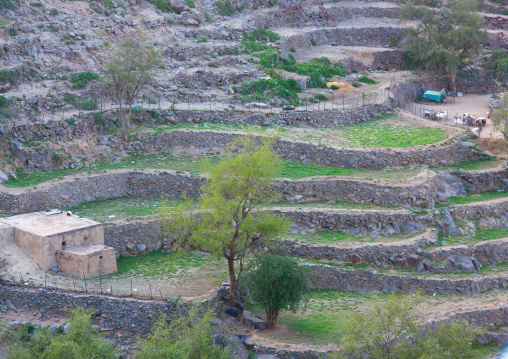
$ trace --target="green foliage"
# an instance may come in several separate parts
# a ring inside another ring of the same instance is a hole
[[[139,345],[140,349],[136,354],[135,359],[225,359],[229,358],[228,352],[221,347],[214,347],[212,343],[212,336],[213,332],[210,323],[213,315],[209,312],[200,315],[195,309],[190,311],[188,316],[183,316],[176,319],[171,319],[171,325],[165,316],[161,316],[153,328],[147,340],[141,341]]]
[[[211,61],[206,64],[210,67],[217,68],[219,67],[219,63],[213,61]]]
[[[424,358],[435,359],[466,359],[476,357],[470,344],[482,330],[473,328],[470,324],[463,320],[459,320],[449,324],[440,323],[430,330],[421,327],[416,313],[416,309],[421,301],[420,295],[409,295],[404,298],[393,296],[383,304],[375,302],[369,314],[355,313],[347,323],[345,336],[338,342],[339,352],[331,357],[338,359],[420,359]]]
[[[17,9],[16,5],[11,1],[13,0],[0,0],[0,9],[4,9],[15,10]]]
[[[28,325],[24,327],[19,340],[10,347],[7,351],[6,359],[58,359],[62,358],[77,359],[93,359],[97,358],[106,359],[112,359],[116,358],[115,352],[111,344],[104,341],[101,336],[92,325],[90,321],[90,317],[93,311],[77,307],[70,312],[70,328],[65,334],[61,329],[52,334],[48,327],[35,331],[35,327]]]
[[[244,47],[244,51],[245,53],[249,54],[270,49],[270,46],[269,46],[258,41],[242,41],[240,45]]]
[[[186,0],[185,3],[189,8],[194,8],[196,7],[195,3],[191,0]]]
[[[10,101],[10,100],[3,95],[0,95],[0,110],[7,109],[9,107]]]
[[[69,93],[68,93],[63,96],[63,101],[72,105],[77,109],[80,109],[90,111],[94,110],[97,108],[98,104],[96,99],[90,98],[88,96],[78,97],[76,95]]]
[[[172,17],[171,17],[167,19],[168,24],[173,24],[175,21],[176,20]]]
[[[267,318],[267,328],[271,329],[275,327],[279,313],[286,310],[294,313],[306,299],[306,295],[309,291],[307,282],[308,278],[308,268],[299,264],[298,260],[294,258],[270,253],[262,253],[257,255],[255,259],[248,264],[246,271],[241,278],[241,282],[243,287],[248,290],[250,296],[256,304],[261,306],[265,311]]]
[[[16,83],[17,80],[21,77],[22,73],[20,69],[19,68],[14,70],[10,69],[6,69],[0,70],[0,84],[11,83]]]
[[[51,8],[49,13],[50,15],[55,16],[59,14],[59,10],[55,8]]]
[[[300,75],[309,76],[310,80],[307,85],[308,88],[326,88],[326,80],[335,75],[341,76],[345,76],[346,74],[345,68],[341,62],[333,63],[327,57],[313,58],[310,63],[298,63],[292,54],[287,54],[282,56],[275,50],[268,50],[263,53],[252,55],[260,59],[260,64],[266,68],[282,69],[282,70],[296,73]]]
[[[85,87],[90,81],[94,80],[99,79],[99,75],[93,72],[89,71],[85,72],[83,72],[76,74],[70,78],[70,82],[72,83],[72,88],[75,89],[81,89]]]
[[[296,52],[295,48],[293,47],[291,47],[290,52]]]
[[[360,82],[368,84],[375,84],[380,83],[364,75],[362,76],[357,80]]]
[[[317,46],[317,44],[315,40],[313,39],[310,40],[312,46]]]
[[[327,95],[321,94],[315,94],[314,97],[316,100],[322,101],[326,101],[329,99],[325,96]]]
[[[300,102],[297,93],[303,92],[294,79],[285,80],[280,78],[276,78],[274,79],[262,79],[247,81],[242,84],[241,92],[245,98],[254,101],[264,101],[269,99],[278,98],[287,100],[290,104],[298,105]]]
[[[358,82],[354,82],[353,81],[352,86],[356,88],[361,87],[361,84]]]
[[[508,141],[508,107],[505,105],[497,108],[491,116],[493,127],[495,131],[500,131],[503,135],[504,139]],[[504,98],[508,100],[508,92],[504,94]]]
[[[243,40],[246,41],[255,41],[274,42],[280,39],[280,35],[272,31],[262,28],[257,28],[250,31],[243,30],[242,34],[243,36]]]
[[[237,138],[226,150],[218,163],[204,162],[205,172],[209,173],[208,180],[201,188],[199,203],[201,209],[199,221],[188,213],[188,205],[179,206],[176,209],[162,205],[158,217],[159,227],[162,234],[173,239],[175,249],[190,246],[209,252],[218,257],[223,257],[227,260],[230,280],[230,300],[233,305],[236,301],[236,261],[243,261],[248,250],[253,247],[262,243],[267,239],[276,240],[286,229],[289,223],[287,219],[272,212],[259,210],[265,207],[269,201],[278,197],[278,193],[273,187],[274,180],[279,176],[282,165],[282,161],[273,148],[275,140],[271,138],[250,136]]]
[[[197,35],[196,39],[198,43],[206,42],[208,41],[208,37],[205,35]]]
[[[17,36],[18,34],[18,30],[16,28],[12,27],[8,30],[10,36],[13,37]]]
[[[219,14],[223,16],[230,16],[232,15],[234,11],[231,3],[230,0],[222,1],[218,0],[220,1],[216,1],[212,4],[214,4],[218,10]]]
[[[393,36],[390,42],[390,47],[396,47],[398,46],[400,42],[400,38],[397,36]]]
[[[496,75],[501,74],[508,74],[508,54],[500,50],[495,50],[490,57],[487,57],[483,59],[485,69],[489,70],[494,71]]]
[[[152,4],[158,9],[162,12],[167,13],[172,13],[176,12],[171,6],[168,0],[147,0],[148,2]]]
[[[206,21],[211,22],[213,21],[213,18],[207,11],[204,16]]]
[[[339,90],[340,88],[340,87],[336,85],[332,85],[331,84],[330,89],[336,91],[334,90]]]
[[[412,37],[412,44],[407,47],[413,54],[417,62],[426,70],[447,75],[449,79],[450,90],[455,91],[455,79],[458,68],[467,60],[480,53],[482,43],[488,36],[486,31],[482,29],[484,25],[483,16],[473,11],[476,2],[472,0],[460,0],[448,4],[447,8],[442,10],[440,15],[435,15],[427,6],[418,6],[410,3],[401,8],[401,21],[420,21],[420,25],[415,28],[408,29],[405,35]]]

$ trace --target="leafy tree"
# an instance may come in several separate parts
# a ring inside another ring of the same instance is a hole
[[[70,329],[66,332],[59,330],[53,333],[47,327],[36,332],[34,325],[28,325],[24,326],[17,342],[8,348],[6,359],[59,359],[63,358],[70,359],[115,359],[116,357],[114,349],[111,344],[107,343],[95,329],[90,322],[91,310],[78,307],[70,312]]]
[[[416,62],[421,64],[427,70],[448,75],[450,88],[454,93],[456,89],[455,82],[457,69],[467,60],[480,53],[482,43],[488,36],[486,31],[482,29],[484,23],[481,15],[473,11],[476,4],[473,0],[459,0],[455,2],[450,2],[447,9],[442,9],[442,15],[435,15],[432,10],[424,6],[416,6],[410,3],[401,8],[401,14],[400,21],[404,22],[415,20],[421,23],[415,28],[407,30],[406,35],[412,38],[412,44],[407,47],[412,53]]]
[[[239,138],[227,147],[218,164],[205,160],[205,171],[209,174],[207,183],[201,187],[201,196],[198,207],[202,210],[199,215],[199,220],[189,214],[190,204],[185,204],[174,209],[162,203],[159,214],[159,222],[162,234],[173,239],[175,247],[180,248],[189,246],[202,249],[227,260],[230,280],[230,304],[235,305],[237,285],[236,262],[240,261],[240,272],[242,271],[243,263],[247,250],[263,243],[264,239],[276,239],[285,231],[289,224],[286,218],[262,209],[279,195],[273,187],[273,182],[281,171],[282,161],[273,149],[274,139],[250,135]]]
[[[209,312],[201,315],[196,311],[190,311],[189,316],[183,316],[169,323],[165,316],[161,316],[152,329],[152,331],[148,338],[139,343],[140,350],[136,353],[136,359],[228,359],[227,351],[220,347],[213,347],[212,340],[213,331],[210,325],[211,315]]]
[[[333,357],[337,359],[432,359],[462,359],[475,358],[470,344],[481,330],[473,328],[466,321],[457,321],[447,324],[441,323],[431,329],[422,327],[415,312],[422,299],[417,293],[403,298],[392,296],[383,305],[379,302],[374,304],[369,314],[356,313],[347,323],[345,331],[346,335],[338,343],[340,350]]]
[[[484,65],[485,69],[489,70],[494,71],[495,75],[498,79],[502,76],[508,76],[508,54],[500,50],[495,50],[490,57],[484,59]]]
[[[300,265],[296,259],[271,253],[262,253],[249,263],[241,279],[242,287],[249,289],[249,294],[257,305],[258,303],[265,311],[267,319],[267,328],[274,328],[276,324],[279,313],[284,310],[288,310],[294,313],[305,299],[309,289],[307,282],[307,267]]]
[[[492,121],[494,130],[503,133],[504,139],[508,141],[508,108],[506,104],[499,106],[495,111],[492,116]],[[504,96],[505,102],[508,98],[508,93],[505,93]]]
[[[153,82],[156,71],[161,64],[161,62],[158,50],[148,44],[145,39],[138,37],[128,37],[118,41],[115,45],[110,48],[106,47],[106,53],[105,60],[101,69],[104,73],[103,82],[111,97],[119,103],[120,111],[120,118],[122,125],[122,136],[126,142],[128,138],[128,132],[133,102],[138,95],[149,85]],[[124,119],[122,108],[122,101],[125,101],[129,106],[128,116]]]

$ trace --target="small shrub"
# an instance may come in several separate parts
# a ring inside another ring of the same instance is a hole
[[[312,46],[317,46],[317,44],[315,40],[313,39],[310,40]]]
[[[99,79],[99,75],[93,72],[87,71],[89,72],[82,72],[75,75],[70,78],[70,82],[72,83],[72,88],[75,89],[81,89],[85,87],[90,81],[94,80]]]
[[[13,37],[17,36],[18,34],[18,30],[15,28],[10,28],[9,31],[9,35]]]
[[[8,98],[2,95],[0,95],[0,109],[7,109],[9,106],[9,102],[10,102]]]
[[[331,84],[330,89],[335,90],[339,90],[340,88],[340,87],[336,85],[332,85]]]
[[[185,3],[189,8],[194,8],[196,7],[195,3],[191,0],[186,0]]]
[[[358,82],[354,82],[353,81],[352,86],[356,88],[361,87],[361,84]]]
[[[198,43],[208,42],[206,41],[208,41],[208,37],[205,35],[198,35],[196,38]]]
[[[205,20],[209,22],[212,22],[213,21],[213,17],[208,13],[206,12],[204,16],[205,16]]]
[[[322,101],[326,101],[329,99],[325,96],[327,95],[321,94],[315,94],[314,97],[316,100]]]
[[[210,61],[211,59],[212,58],[208,55],[204,55],[203,58],[205,61]]]
[[[295,48],[293,47],[291,47],[290,52],[296,52]]]
[[[364,75],[362,76],[357,80],[360,82],[367,84],[375,84],[380,83],[376,81],[367,77],[367,76]]]
[[[49,15],[54,16],[55,16],[59,14],[59,10],[55,8],[51,8],[49,12]]]
[[[197,18],[197,21],[199,25],[202,25],[203,21],[199,18]]]
[[[221,2],[220,0],[213,3],[216,7],[217,8],[220,15],[225,16],[230,16],[232,15],[234,11],[231,3],[230,0],[222,1]]]
[[[400,38],[397,36],[393,36],[390,43],[390,47],[397,47],[400,41]]]
[[[206,64],[210,67],[217,68],[219,67],[219,64],[217,62],[211,61]]]
[[[186,61],[187,59],[187,58],[184,54],[180,54],[178,58],[179,61]]]
[[[81,109],[85,110],[90,111],[97,109],[98,105],[97,100],[95,99],[90,99],[87,97],[83,97],[81,101]]]
[[[167,13],[172,13],[176,11],[171,7],[171,6],[167,0],[148,0],[148,2],[149,2],[162,12]]]
[[[175,21],[176,20],[172,17],[171,17],[167,19],[168,24],[170,24],[170,25],[174,23]]]
[[[3,9],[16,10],[17,7],[16,6],[12,1],[13,0],[0,0],[0,9]]]

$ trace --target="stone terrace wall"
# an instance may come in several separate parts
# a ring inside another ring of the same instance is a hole
[[[363,294],[375,292],[394,293],[404,293],[415,292],[419,289],[429,293],[465,294],[469,295],[473,294],[478,295],[482,292],[489,290],[494,290],[507,289],[508,277],[502,277],[482,278],[477,280],[467,279],[450,280],[380,274],[361,269],[350,270],[337,268],[325,265],[310,265],[310,279],[309,284],[311,288],[318,289],[325,289],[342,290],[350,292],[358,292]]]
[[[17,285],[0,283],[0,299],[9,300],[17,307],[26,306],[30,308],[37,308],[44,307],[46,311],[65,315],[67,309],[71,309],[77,306],[94,309],[97,323],[102,329],[124,330],[145,333],[149,331],[160,315],[164,314],[169,318],[176,316],[179,312],[176,304],[118,298],[95,294],[75,293],[62,290],[26,287]],[[196,303],[196,305],[213,308],[217,302],[215,298],[208,301]]]
[[[280,8],[269,12],[263,16],[257,17],[254,20],[256,27],[263,27],[267,25],[272,28],[295,26],[321,26],[336,27],[338,22],[358,17],[367,18],[383,18],[398,19],[400,16],[400,11],[398,7],[392,7],[388,8],[382,7],[362,7],[354,8],[335,6],[325,8],[320,6],[318,11],[306,11],[305,6],[300,3],[284,6]]]
[[[348,168],[381,168],[393,166],[401,166],[421,164],[430,165],[437,165],[452,164],[480,156],[473,149],[460,147],[459,142],[438,147],[429,147],[419,150],[395,151],[379,150],[375,149],[367,150],[321,146],[305,142],[279,139],[276,143],[275,149],[284,160],[321,165]],[[124,143],[119,139],[112,141],[111,146],[119,150],[133,151],[150,150],[170,146],[181,146],[186,147],[193,146],[198,148],[223,147],[230,143],[243,134],[229,132],[176,130],[168,132],[136,142]]]
[[[380,28],[337,28],[320,30],[292,36],[285,38],[281,40],[281,49],[284,51],[290,51],[291,48],[300,48],[312,46],[311,39],[318,45],[330,45],[333,43],[339,46],[373,46],[382,47],[389,46],[393,38],[396,36],[400,38],[405,28],[378,27]]]
[[[466,172],[458,173],[459,178],[464,182],[467,190],[473,193],[479,193],[484,192],[489,190],[500,189],[505,189],[508,184],[508,168],[499,171],[489,172]]]
[[[167,172],[162,172],[154,174],[133,171],[128,172],[104,174],[85,178],[80,178],[64,182],[46,189],[27,192],[17,195],[0,192],[0,210],[15,214],[45,210],[49,208],[62,208],[89,201],[128,196],[129,195],[158,197],[162,196],[172,198],[195,198],[199,197],[199,191],[203,178],[172,174]]]

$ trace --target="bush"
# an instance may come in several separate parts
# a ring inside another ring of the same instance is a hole
[[[217,68],[219,67],[219,64],[217,62],[211,61],[206,64],[210,67]]]
[[[191,0],[186,0],[185,3],[189,8],[194,8],[196,7],[195,3]]]
[[[212,343],[212,332],[210,323],[212,319],[211,313],[207,313],[200,315],[195,310],[191,310],[188,315],[171,320],[171,325],[164,315],[160,317],[153,327],[147,339],[138,343],[140,349],[136,354],[136,359],[152,359],[156,358],[179,359],[199,359],[203,358],[218,359],[225,359],[229,358],[227,351],[220,346],[214,347]]]
[[[59,10],[55,8],[51,8],[49,13],[50,15],[55,16],[59,14]]]
[[[180,54],[178,58],[179,61],[186,61],[187,59],[187,58],[184,54]]]
[[[61,326],[53,333],[48,326],[37,330],[33,324],[28,324],[22,327],[19,331],[18,340],[8,348],[6,357],[7,359],[30,358],[44,358],[48,359],[71,358],[91,358],[112,359],[116,358],[115,352],[113,346],[104,340],[91,324],[90,318],[93,311],[77,307],[71,311],[70,328],[66,333]]]
[[[196,38],[197,42],[199,43],[206,42],[208,41],[208,37],[205,35],[198,35]]]
[[[280,35],[272,31],[262,28],[256,28],[249,32],[250,31],[243,30],[242,34],[243,36],[243,40],[246,41],[255,41],[274,42],[280,39]]]
[[[312,46],[317,46],[317,44],[314,39],[311,39],[310,41]]]
[[[332,90],[338,90],[341,88],[339,86],[335,85],[331,85],[330,88]]]
[[[240,45],[244,48],[244,52],[248,54],[249,54],[266,50],[271,48],[269,46],[258,41],[242,41]]]
[[[17,80],[21,77],[22,73],[20,69],[13,69],[15,70],[7,69],[2,69],[4,70],[0,70],[0,84],[12,83],[16,83]]]
[[[17,36],[18,34],[18,30],[15,28],[9,28],[9,35],[13,37]]]
[[[296,52],[295,48],[293,47],[291,47],[290,52]]]
[[[353,82],[352,85],[352,86],[356,88],[361,87],[361,84],[357,82]]]
[[[162,12],[167,13],[172,13],[176,11],[170,6],[169,1],[165,0],[147,0],[148,2],[152,4],[158,9]]]
[[[296,94],[302,92],[296,81],[292,79],[285,80],[273,73],[269,73],[272,79],[263,79],[248,81],[243,83],[241,90],[242,95],[250,101],[263,101],[275,98],[284,99],[293,105],[297,105],[301,102]]]
[[[0,95],[0,108],[1,110],[6,109],[9,107],[10,102],[8,98],[3,95]]]
[[[249,290],[249,294],[255,303],[263,307],[266,313],[267,321],[267,328],[271,329],[275,327],[279,313],[284,310],[288,310],[294,313],[304,301],[309,290],[307,282],[307,267],[299,264],[298,260],[291,257],[281,256],[271,253],[262,253],[257,256],[248,266],[245,273],[241,278],[242,286]]]
[[[211,22],[213,21],[213,17],[208,13],[206,12],[204,16],[206,21]]]
[[[94,80],[99,79],[99,75],[93,72],[87,71],[88,72],[83,72],[76,74],[70,78],[70,82],[72,83],[72,88],[75,89],[81,89],[85,87],[90,81]]]
[[[176,20],[172,17],[171,17],[167,19],[168,24],[173,24],[175,21]]]
[[[3,9],[16,10],[17,7],[16,6],[12,1],[13,0],[0,0],[0,10]]]
[[[225,16],[230,16],[232,15],[234,11],[231,3],[230,0],[225,0],[227,1],[217,1],[213,3],[216,7],[217,8],[220,15]]]
[[[393,36],[390,43],[390,47],[397,47],[400,41],[400,38],[397,36]]]
[[[95,99],[90,99],[86,96],[82,98],[81,103],[81,109],[88,111],[92,111],[97,109],[98,105],[97,100]]]
[[[376,81],[367,77],[367,76],[364,75],[362,76],[357,80],[360,82],[367,84],[375,84],[380,83]]]

